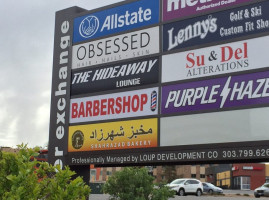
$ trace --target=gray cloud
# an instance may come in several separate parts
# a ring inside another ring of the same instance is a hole
[[[15,0],[3,1],[0,10],[0,23],[1,27],[0,48],[0,59],[1,63],[0,68],[0,86],[0,146],[14,146],[21,143],[27,143],[31,146],[42,146],[47,143],[48,139],[49,125],[50,99],[51,80],[53,51],[54,29],[55,12],[73,6],[78,6],[89,10],[119,2],[119,0],[68,0],[55,0],[51,1],[37,0],[25,0],[19,1]]]

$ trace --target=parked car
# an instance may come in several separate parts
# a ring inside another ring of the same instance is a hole
[[[262,196],[269,197],[269,183],[267,183],[263,184],[263,185],[259,187],[254,190],[254,195],[256,198],[260,198]]]
[[[203,193],[203,187],[202,182],[196,179],[177,179],[168,184],[167,185],[170,189],[176,191],[176,193],[180,196],[184,196],[188,194],[194,194],[197,196],[201,196]]]
[[[210,183],[205,182],[201,183],[203,184],[203,192],[205,192],[211,194],[216,193],[214,194],[218,193],[216,194],[221,194],[223,193],[223,189],[212,184]]]

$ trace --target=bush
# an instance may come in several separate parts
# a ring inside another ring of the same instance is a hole
[[[153,183],[154,177],[150,176],[145,168],[135,168],[127,167],[111,176],[105,184],[103,188],[103,192],[111,195],[111,200],[131,200],[129,199],[136,200],[166,200],[170,197],[174,197],[174,192],[170,190],[166,187],[155,188]]]
[[[79,177],[73,180],[71,179],[75,172],[73,172],[67,167],[62,171],[59,167],[55,167],[45,162],[39,162],[32,157],[39,155],[37,154],[38,149],[35,150],[27,148],[27,144],[18,146],[20,150],[18,154],[8,153],[0,151],[0,197],[4,200],[38,200],[36,199],[44,200],[74,200],[87,199],[90,193],[90,189],[83,181],[81,177]]]

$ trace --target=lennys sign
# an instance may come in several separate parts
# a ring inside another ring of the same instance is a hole
[[[229,73],[243,71],[248,70],[252,70],[261,68],[268,67],[269,47],[269,35],[264,37],[256,38],[238,42],[231,43],[190,51],[172,54],[167,55],[163,56],[162,63],[162,82],[166,82],[190,79],[210,76]]]
[[[269,71],[255,73],[214,79],[181,84],[166,86],[162,87],[162,109],[161,107],[162,114],[179,113],[183,114],[185,113],[197,111],[206,111],[233,108],[243,108],[260,105],[268,105],[269,101]]]
[[[130,62],[123,63],[115,65],[104,67],[99,67],[93,68],[91,67],[86,69],[78,70],[72,72],[72,78],[71,95],[76,95],[89,93],[122,88],[136,87],[137,86],[158,83],[159,75],[159,57],[154,57],[152,58],[147,58]]]
[[[101,64],[133,58],[144,56],[160,52],[159,51],[159,28],[157,27],[147,29],[138,31],[120,35],[95,41],[73,46],[72,69]]]
[[[166,51],[184,48],[196,45],[200,45],[209,43],[214,42],[218,42],[230,39],[233,39],[241,37],[269,31],[269,12],[267,12],[269,9],[269,2],[267,1],[242,7],[219,12],[208,15],[203,16],[177,22],[166,24],[163,27],[163,50]]]
[[[236,5],[249,2],[254,2],[254,0],[191,0],[193,1],[187,0],[163,0],[163,20],[165,21],[177,18],[180,18],[189,16],[197,14],[215,10]]]
[[[150,89],[145,89],[133,91],[96,96],[88,97],[81,98],[71,99],[70,110],[71,108],[70,119],[70,123],[74,123],[94,121],[103,120],[124,118],[131,117],[145,116],[154,115],[158,114],[158,102],[157,104],[158,96],[158,88],[148,88]]]
[[[73,42],[75,43],[108,35],[145,26],[158,23],[159,19],[159,0],[142,0],[135,2],[105,10],[80,17],[74,19],[74,31]]]

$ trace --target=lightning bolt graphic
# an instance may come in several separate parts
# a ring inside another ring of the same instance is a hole
[[[221,108],[223,107],[230,92],[231,88],[229,88],[229,86],[231,79],[231,75],[227,80],[223,89],[220,95],[222,98],[221,104],[220,107]]]

